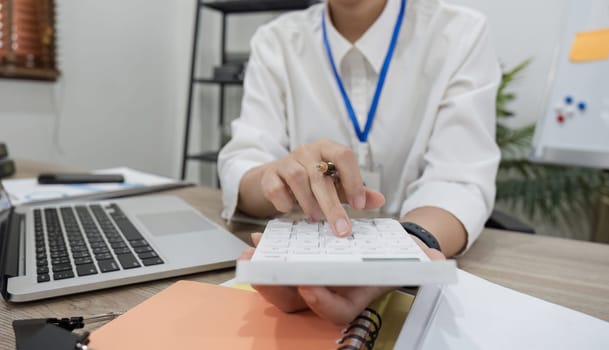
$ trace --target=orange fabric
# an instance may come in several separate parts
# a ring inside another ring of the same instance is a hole
[[[341,327],[319,318],[311,312],[288,314],[282,312],[264,300],[258,293],[237,289],[189,281],[180,281],[135,307],[123,315],[92,333],[90,347],[97,350],[142,349],[152,350],[157,349],[259,349],[263,350],[282,349],[337,349],[336,340],[341,337]]]

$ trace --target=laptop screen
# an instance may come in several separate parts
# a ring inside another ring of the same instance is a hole
[[[5,299],[6,299],[8,295],[6,289],[8,275],[6,273],[8,254],[6,250],[8,246],[8,238],[9,240],[8,230],[9,220],[11,212],[11,205],[8,194],[4,190],[0,181],[0,292]]]
[[[3,188],[2,184],[0,182],[0,241],[6,228],[6,224],[7,226],[10,213],[11,205],[8,194],[6,192]]]

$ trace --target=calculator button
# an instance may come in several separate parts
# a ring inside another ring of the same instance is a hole
[[[291,253],[294,254],[312,254],[316,255],[320,253],[320,249],[317,247],[312,247],[302,246],[304,247],[299,247],[291,248]]]
[[[286,256],[283,254],[257,254],[256,256],[256,260],[259,261],[284,261],[286,260]]]
[[[260,246],[262,247],[258,248],[261,252],[265,253],[284,254],[288,252],[288,249],[285,247],[274,247]]]
[[[345,246],[336,246],[332,247],[326,247],[326,251],[325,249],[326,254],[330,255],[335,254],[342,255],[349,254],[353,254],[354,252],[355,251],[351,248],[353,247]]]
[[[337,255],[331,256],[320,254],[322,255],[298,254],[291,254],[286,257],[286,261],[295,262],[304,262],[308,261],[319,262],[344,262],[342,261],[351,262],[359,262],[363,260],[359,257],[351,254],[347,255]]]

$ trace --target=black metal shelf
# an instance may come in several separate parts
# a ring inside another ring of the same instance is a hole
[[[182,153],[181,179],[185,179],[186,174],[187,162],[192,161],[217,162],[218,151],[211,151],[192,154],[188,154],[188,149],[190,137],[190,128],[194,89],[196,84],[216,84],[220,86],[219,93],[218,129],[222,131],[224,124],[224,111],[225,87],[243,85],[242,79],[224,79],[196,77],[196,59],[200,27],[201,13],[202,9],[208,9],[219,12],[222,18],[221,27],[221,37],[220,44],[221,54],[220,65],[235,61],[235,55],[227,52],[226,40],[227,20],[228,14],[236,13],[241,14],[245,13],[285,11],[305,9],[321,0],[196,0],[195,5],[195,11],[194,34],[192,40],[192,46],[190,68],[190,74],[186,112],[185,128]],[[238,54],[237,61],[242,61]]]
[[[202,84],[211,84],[232,85],[241,85],[243,84],[243,80],[238,79],[230,80],[223,79],[209,78],[198,78],[193,80],[195,81],[194,82]]]
[[[318,0],[218,0],[210,1],[200,0],[201,5],[221,12],[225,14],[234,13],[270,12],[275,11],[283,11],[304,9],[320,1]]]
[[[213,163],[217,162],[218,158],[219,151],[207,151],[209,152],[205,152],[198,154],[191,154],[186,157],[188,160],[192,160],[209,162],[213,162]]]

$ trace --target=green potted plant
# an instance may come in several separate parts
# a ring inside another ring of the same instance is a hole
[[[504,72],[497,96],[497,126],[496,139],[502,154],[497,179],[497,192],[496,203],[502,208],[518,213],[530,222],[541,220],[548,222],[556,222],[557,218],[573,216],[590,218],[600,198],[609,195],[609,173],[603,170],[579,167],[533,163],[528,159],[535,128],[535,124],[517,128],[509,128],[504,122],[515,114],[507,107],[516,97],[514,93],[509,91],[509,87],[522,73],[531,61],[527,60],[514,68]]]

